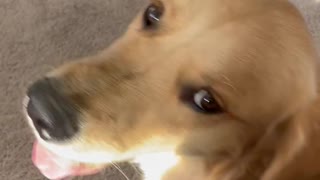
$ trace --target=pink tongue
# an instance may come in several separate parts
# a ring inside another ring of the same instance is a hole
[[[40,143],[36,142],[35,141],[32,154],[32,158],[33,162],[38,169],[39,169],[41,173],[49,179],[60,179],[65,178],[71,176],[77,176],[94,174],[100,171],[98,170],[100,169],[86,167],[82,164],[60,157],[44,148]]]

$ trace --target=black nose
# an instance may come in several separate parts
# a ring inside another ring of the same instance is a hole
[[[51,140],[56,140],[58,141],[67,140],[73,137],[77,133],[79,129],[78,119],[78,113],[66,96],[62,94],[61,89],[61,84],[55,79],[51,79],[48,78],[37,81],[28,89],[27,96],[29,97],[29,101],[27,105],[27,112],[33,123],[41,138],[48,141]]]

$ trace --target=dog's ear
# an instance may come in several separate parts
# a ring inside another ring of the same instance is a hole
[[[274,147],[274,155],[269,166],[262,176],[261,180],[313,180],[320,179],[320,96],[315,101],[286,121],[283,122],[276,127],[280,139],[272,138],[274,140],[279,142],[272,143],[277,147]]]

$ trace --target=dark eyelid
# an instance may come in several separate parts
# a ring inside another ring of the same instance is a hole
[[[193,95],[197,90],[198,89],[192,86],[186,85],[185,85],[183,86],[182,86],[180,94],[180,98],[182,102],[186,102],[191,100],[193,99]]]

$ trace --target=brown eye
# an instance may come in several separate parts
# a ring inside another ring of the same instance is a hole
[[[214,97],[210,92],[210,91],[204,88],[202,89],[198,89],[187,87],[185,89],[184,87],[182,93],[181,97],[180,97],[183,102],[191,107],[195,110],[199,112],[211,114],[216,114],[224,112],[222,108]]]
[[[163,13],[163,7],[152,4],[146,10],[144,14],[144,27],[147,28],[152,28],[156,27],[159,23],[162,15]]]
[[[200,90],[194,94],[194,102],[197,107],[204,111],[209,113],[213,113],[220,112],[221,110],[221,109],[217,102],[208,91],[204,90]]]

